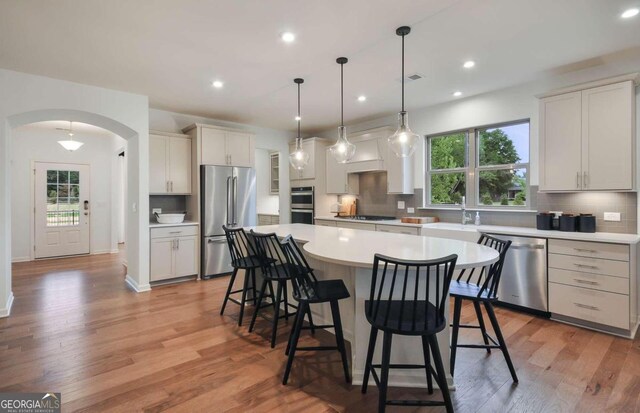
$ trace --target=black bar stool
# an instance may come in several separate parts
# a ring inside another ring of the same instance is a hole
[[[370,296],[365,302],[365,314],[371,326],[371,330],[361,393],[366,393],[370,373],[379,389],[379,397],[378,412],[384,412],[387,405],[408,406],[445,406],[448,412],[454,412],[449,392],[445,373],[436,335],[446,327],[445,306],[447,300],[449,287],[457,259],[455,254],[440,259],[424,261],[411,261],[397,259],[376,254],[373,267]],[[433,393],[432,375],[443,393],[443,401],[423,400],[387,400],[389,368],[402,369],[425,369],[429,394]],[[425,362],[424,365],[390,364],[392,338],[394,334],[421,337]],[[378,330],[383,332],[382,364],[372,364]],[[431,364],[429,349],[433,357],[435,371]],[[375,368],[381,368],[380,378],[376,373]]]
[[[477,276],[473,278],[477,268],[471,269],[464,280],[465,270],[461,271],[456,280],[451,283],[450,294],[454,299],[454,311],[452,327],[450,367],[451,374],[454,375],[457,348],[478,348],[485,349],[489,354],[493,348],[501,349],[514,382],[518,382],[517,374],[513,365],[492,304],[498,299],[497,293],[505,257],[512,241],[506,241],[487,235],[483,234],[477,243],[496,249],[499,253],[498,261],[477,271]],[[475,328],[480,329],[484,343],[483,345],[475,344],[458,344],[459,328]],[[478,325],[460,325],[461,309],[463,300],[467,300],[473,303],[478,321]],[[480,303],[483,304],[488,315],[497,339],[497,341],[487,333],[481,309]]]
[[[290,271],[292,272],[293,298],[299,303],[294,325],[291,332],[286,352],[288,358],[283,379],[283,385],[287,384],[296,351],[338,350],[341,356],[345,378],[347,383],[351,382],[338,301],[351,297],[342,280],[324,280],[318,281],[300,249],[291,236],[287,236],[282,243],[288,262]],[[298,342],[302,329],[334,328],[336,340],[336,346],[326,346],[298,347]],[[311,318],[310,304],[328,303],[330,304],[333,321],[333,325],[315,325],[311,322],[311,327],[303,327],[304,314],[308,314]]]
[[[293,275],[288,266],[287,256],[282,247],[278,236],[274,233],[265,234],[257,233],[251,230],[251,236],[255,243],[256,251],[260,260],[264,279],[261,286],[257,301],[257,306],[250,323],[249,332],[253,331],[258,313],[264,307],[262,304],[267,286],[273,282],[277,283],[274,303],[274,314],[272,320],[271,348],[275,348],[277,332],[278,321],[284,317],[287,321],[290,316],[294,316],[289,311],[289,307],[299,310],[298,307],[288,302],[287,285],[287,281],[292,280]],[[280,316],[280,304],[284,302],[284,315]],[[309,312],[309,321],[312,323],[311,317]]]
[[[233,270],[223,302],[220,315],[223,315],[228,301],[240,305],[240,309],[238,325],[242,325],[245,304],[247,301],[247,292],[252,290],[253,298],[249,301],[253,301],[254,305],[257,303],[256,286],[256,269],[262,266],[261,262],[255,251],[253,246],[243,228],[229,228],[223,225],[223,227],[229,248]],[[233,290],[234,283],[239,270],[245,270],[245,275],[243,288],[237,290]],[[232,294],[237,294],[242,293],[240,301],[229,296]],[[252,285],[248,285],[251,278]]]

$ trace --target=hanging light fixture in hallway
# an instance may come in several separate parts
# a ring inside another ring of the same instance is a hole
[[[69,128],[68,133],[69,139],[67,140],[62,140],[57,142],[65,149],[71,152],[72,152],[80,148],[80,147],[85,144],[83,142],[75,141],[73,139],[74,134],[73,132],[73,128],[72,121],[69,122]]]

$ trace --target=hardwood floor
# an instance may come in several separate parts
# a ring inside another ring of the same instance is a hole
[[[228,278],[156,288],[149,293],[134,294],[124,284],[124,270],[116,254],[14,264],[13,284],[15,301],[11,317],[0,320],[0,391],[62,391],[63,411],[288,412],[371,412],[377,408],[377,389],[371,385],[367,396],[361,395],[359,387],[346,385],[342,376],[339,354],[335,352],[309,353],[296,358],[288,386],[280,384],[285,361],[284,350],[288,328],[281,328],[277,348],[271,349],[268,343],[269,323],[260,320],[255,334],[249,334],[246,327],[236,327],[238,307],[230,304],[224,317],[218,315]],[[460,349],[456,365],[454,403],[458,412],[640,412],[640,340],[626,340],[498,308],[497,313],[521,382],[514,387],[500,351],[488,356],[484,351]],[[389,397],[428,397],[422,390],[392,389]],[[317,341],[331,343],[334,336],[322,331],[314,338],[305,335],[302,346]],[[462,330],[460,342],[480,341],[477,331]],[[439,412],[443,409],[390,408],[389,412]],[[473,321],[473,307],[464,306],[462,323]]]

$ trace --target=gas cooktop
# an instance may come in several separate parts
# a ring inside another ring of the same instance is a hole
[[[346,219],[354,220],[371,221],[395,220],[397,219],[394,217],[383,216],[365,215],[354,215],[352,216],[338,216],[335,218]]]

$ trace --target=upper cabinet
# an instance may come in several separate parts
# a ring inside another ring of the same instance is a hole
[[[309,154],[309,163],[301,170],[297,170],[293,168],[289,162],[290,174],[290,180],[292,181],[316,179],[321,171],[324,172],[324,149],[327,143],[326,141],[320,138],[312,137],[303,140],[301,145],[304,151]],[[295,149],[295,141],[289,143],[289,153],[292,153]],[[300,183],[295,185],[301,186],[304,184]]]
[[[150,194],[191,194],[192,185],[191,180],[191,159],[192,153],[191,140],[187,135],[183,135],[168,133],[151,131],[149,135],[149,163],[150,167],[149,184],[149,190]]]
[[[326,190],[327,194],[336,194],[340,195],[347,194],[359,194],[359,179],[357,174],[347,174],[347,164],[337,162],[331,154],[328,148],[326,150]]]
[[[195,125],[185,129],[190,132],[195,130],[200,144],[199,161],[199,165],[214,165],[248,167],[254,167],[255,139],[254,135],[249,133],[204,125]]]
[[[279,194],[279,186],[280,188],[279,179],[279,154],[276,152],[269,153],[270,167],[269,171],[270,175],[269,179],[270,185],[270,194],[275,195]]]
[[[597,86],[593,83],[580,90],[573,90],[552,96],[543,97],[540,101],[540,191],[576,191],[635,190],[635,104],[634,81],[630,79]]]

